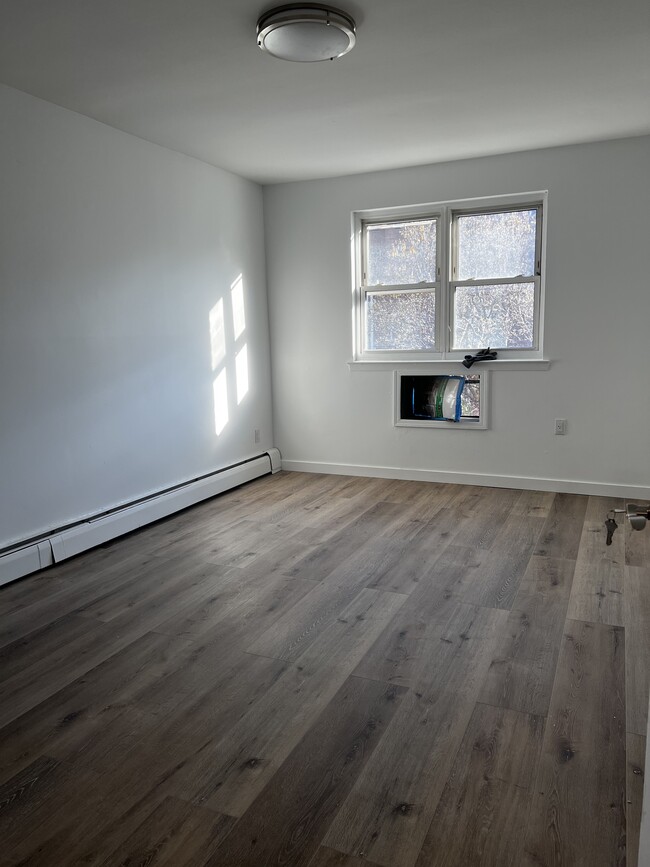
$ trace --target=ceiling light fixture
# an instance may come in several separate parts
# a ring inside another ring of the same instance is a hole
[[[275,57],[289,61],[312,62],[335,59],[344,55],[351,50],[355,43],[356,26],[353,18],[341,10],[318,4],[290,4],[277,7],[266,12],[259,18],[257,25],[257,42],[259,47]]]

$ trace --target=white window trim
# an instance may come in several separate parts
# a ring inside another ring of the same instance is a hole
[[[499,349],[497,360],[488,364],[496,369],[503,364],[541,362],[534,367],[546,368],[549,364],[543,353],[544,331],[546,256],[548,213],[548,191],[531,192],[399,207],[357,211],[352,213],[353,346],[352,364],[363,364],[365,369],[374,369],[368,365],[384,363],[411,363],[426,362],[445,363],[462,360],[468,349],[451,349],[453,300],[453,292],[456,285],[474,285],[477,281],[454,281],[451,271],[454,218],[465,213],[484,212],[521,208],[527,206],[541,206],[541,232],[538,236],[539,275],[519,282],[535,282],[535,312],[533,349]],[[366,350],[364,346],[365,335],[364,304],[366,292],[389,291],[398,287],[364,287],[363,236],[364,227],[367,223],[417,219],[438,217],[437,236],[437,284],[422,284],[422,288],[433,288],[436,294],[436,351],[406,350]],[[510,278],[502,282],[517,282],[517,278]]]
[[[425,364],[431,368],[444,367],[454,374],[464,373],[467,369],[462,364],[460,360],[446,359],[410,360],[404,359],[382,360],[364,360],[356,361],[350,358],[346,363],[350,371],[367,371],[371,370],[394,371],[397,364],[403,367],[410,365],[414,366]],[[496,369],[516,371],[548,370],[553,363],[548,359],[498,359],[493,361],[481,362],[475,368],[477,372],[487,369]]]
[[[432,376],[432,371],[426,368],[414,369],[403,369],[394,369],[393,398],[393,423],[395,427],[413,427],[442,430],[487,430],[489,423],[489,383],[490,375],[488,371],[483,369],[478,370],[462,368],[467,375],[480,374],[480,405],[481,409],[479,421],[461,420],[457,422],[432,419],[401,419],[401,405],[400,382],[402,376]],[[458,371],[448,370],[436,370],[433,375],[458,375]]]

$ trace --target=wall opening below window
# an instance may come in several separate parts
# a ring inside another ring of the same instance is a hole
[[[487,372],[474,373],[463,375],[452,374],[422,375],[395,373],[395,424],[399,426],[430,427],[449,429],[461,428],[468,429],[485,429],[487,425]],[[457,412],[449,411],[449,399],[445,408],[441,396],[458,393]]]

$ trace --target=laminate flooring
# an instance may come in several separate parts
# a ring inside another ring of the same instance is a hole
[[[647,536],[622,526],[605,547],[605,513],[624,501],[574,495],[285,472],[263,478],[0,590],[0,865],[13,865],[167,865],[171,867],[280,867],[637,867],[650,671],[650,563]]]

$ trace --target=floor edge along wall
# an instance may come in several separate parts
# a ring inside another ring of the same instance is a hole
[[[602,482],[484,474],[452,471],[416,469],[367,465],[327,463],[286,459],[282,459],[282,469],[288,471],[396,479],[408,481],[424,481],[453,484],[461,484],[505,488],[616,497],[645,501],[650,499],[650,487],[616,484]]]
[[[61,531],[55,531],[31,542],[12,546],[9,550],[0,555],[0,586],[99,545],[244,483],[266,474],[278,472],[281,468],[280,452],[276,449],[271,449],[264,454],[153,496],[94,518],[90,517]]]

